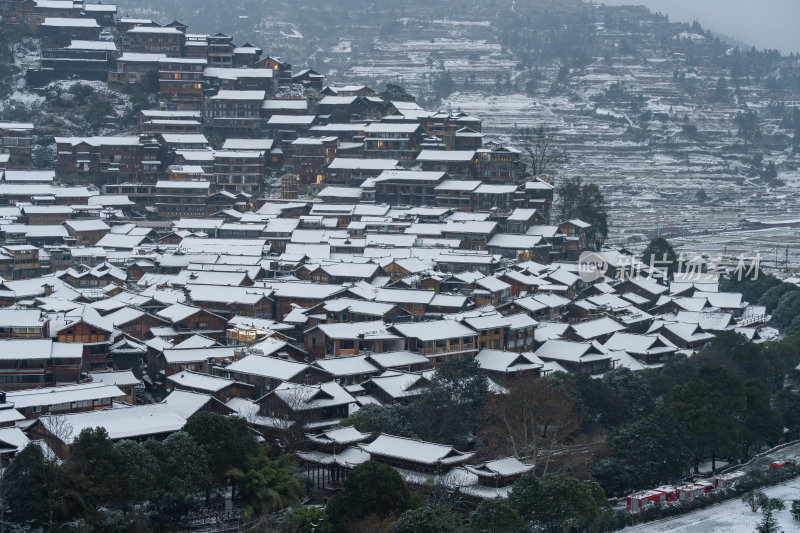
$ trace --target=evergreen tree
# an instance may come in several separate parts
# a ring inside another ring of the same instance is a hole
[[[525,475],[514,483],[508,498],[509,503],[529,525],[530,531],[577,532],[597,532],[601,530],[605,510],[609,505],[602,488],[594,481],[581,480],[562,474],[550,474],[541,478]]]
[[[771,509],[765,509],[762,514],[762,519],[757,525],[755,531],[758,533],[783,533],[774,517]]]
[[[162,529],[176,529],[188,513],[198,509],[211,489],[212,475],[208,456],[204,448],[195,442],[188,433],[180,431],[172,434],[162,442],[149,441],[144,444],[158,461],[157,484],[162,490],[154,492],[149,503],[151,520],[154,527]]]
[[[800,434],[800,394],[797,390],[783,389],[776,395],[775,402],[777,408],[781,413],[785,425],[789,432],[787,436],[787,440],[795,440]]]
[[[116,478],[110,480],[114,485],[113,501],[123,510],[128,510],[147,500],[152,491],[156,489],[156,483],[158,476],[158,462],[150,450],[141,444],[130,440],[123,440],[114,443],[114,456],[117,463],[115,468]]]
[[[755,142],[759,140],[761,135],[761,131],[758,116],[755,112],[747,108],[744,112],[739,112],[734,119],[736,124],[738,127],[738,135],[748,142]]]
[[[369,461],[354,468],[348,473],[343,492],[337,494],[329,504],[327,511],[332,520],[340,529],[345,528],[347,522],[360,520],[372,515],[382,518],[392,515],[397,516],[411,507],[412,500],[408,487],[397,471],[391,467],[380,463]]]
[[[119,465],[113,443],[108,437],[106,430],[102,428],[86,428],[81,431],[72,444],[72,459],[70,466],[85,478],[84,496],[89,504],[96,508],[108,503],[113,496],[116,490],[114,481],[117,477],[117,469]]]
[[[239,493],[245,504],[247,514],[256,516],[269,512],[274,512],[287,507],[298,505],[304,493],[302,485],[298,479],[293,476],[295,468],[288,456],[284,455],[272,460],[268,457],[265,449],[261,448],[258,453],[249,458],[245,467],[241,468],[232,468],[228,473],[239,488]]]
[[[515,533],[524,530],[524,523],[519,514],[509,503],[506,499],[500,498],[482,500],[471,514],[469,522],[469,531],[477,533]]]
[[[388,83],[383,91],[377,95],[385,101],[415,102],[415,97],[407,92],[405,88],[397,84]]]
[[[759,305],[765,305],[769,314],[774,311],[784,294],[794,291],[800,290],[800,287],[791,283],[781,283],[770,288],[764,292],[758,300]]]
[[[353,426],[360,431],[367,432],[387,433],[393,435],[404,437],[416,437],[412,428],[413,410],[409,405],[399,404],[382,405],[366,404],[353,415],[341,421],[341,426]]]
[[[654,273],[667,272],[667,279],[676,272],[678,265],[678,256],[668,241],[660,236],[651,241],[645,249],[642,256],[642,262],[648,270],[652,267]]]
[[[333,527],[327,514],[321,508],[310,506],[294,506],[284,516],[279,529],[279,533],[332,533]]]
[[[761,178],[768,182],[774,182],[778,181],[778,173],[776,165],[774,161],[768,161],[765,168],[761,173]]]
[[[434,95],[437,99],[443,99],[449,96],[453,92],[455,85],[451,73],[445,69],[433,80],[432,87]]]
[[[765,497],[765,495],[761,492],[751,491],[741,498],[741,501],[747,505],[753,513],[757,513]]]
[[[700,369],[696,377],[686,386],[674,388],[666,406],[676,413],[684,429],[684,440],[691,449],[694,457],[696,470],[701,459],[708,457],[712,462],[712,470],[716,465],[716,458],[733,456],[737,451],[744,430],[741,415],[746,411],[747,401],[743,379],[721,368],[708,366]],[[696,401],[696,391],[703,391],[703,401]]]
[[[705,203],[709,198],[707,193],[704,188],[703,190],[702,188],[696,191],[695,197],[699,203]]]
[[[246,420],[240,417],[227,417],[214,413],[200,411],[190,417],[183,429],[198,444],[204,448],[209,459],[213,477],[216,483],[224,481],[227,471],[232,468],[244,466],[250,457],[257,454],[257,442]]]
[[[679,418],[669,408],[661,407],[649,416],[635,420],[619,429],[611,435],[608,442],[613,457],[599,461],[595,469],[596,477],[606,489],[616,494],[624,494],[669,481],[679,481],[685,474],[692,458],[691,450],[684,444],[685,430]]]
[[[727,102],[729,98],[729,87],[726,78],[721,76],[718,79],[715,86],[714,97],[713,99],[718,102]]]
[[[592,183],[584,183],[580,177],[575,177],[560,183],[556,189],[558,200],[557,211],[560,222],[576,218],[580,219],[591,224],[587,237],[587,244],[596,250],[600,250],[608,234],[607,210],[604,197],[598,186]]]
[[[800,291],[791,291],[782,296],[772,315],[773,323],[788,333],[800,331]]]
[[[421,439],[453,445],[459,447],[467,446],[471,437],[477,429],[479,414],[484,401],[489,392],[489,383],[486,373],[474,359],[464,359],[456,358],[448,361],[437,370],[427,391],[414,401],[410,410],[412,425],[415,434]]]
[[[403,513],[395,524],[395,529],[397,533],[459,533],[461,522],[459,515],[450,507],[445,505],[440,505],[433,508],[425,508],[411,509]]]
[[[6,470],[2,478],[2,500],[7,510],[5,516],[13,522],[20,523],[28,522],[35,526],[43,526],[49,522],[50,511],[47,504],[51,500],[47,492],[52,486],[55,479],[56,465],[45,458],[40,447],[30,444],[17,454]]]

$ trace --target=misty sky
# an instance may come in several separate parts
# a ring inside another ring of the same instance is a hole
[[[609,5],[644,5],[652,11],[666,13],[672,21],[687,21],[699,20],[703,27],[730,36],[757,47],[778,49],[785,53],[800,52],[800,32],[796,29],[800,21],[800,0],[598,0]]]

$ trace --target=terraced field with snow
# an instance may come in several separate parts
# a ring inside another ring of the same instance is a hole
[[[722,253],[734,250],[774,257],[777,250],[781,262],[788,246],[790,264],[800,265],[800,232],[797,227],[777,228],[755,232],[742,228],[743,220],[796,218],[800,212],[800,198],[795,192],[800,184],[797,154],[777,152],[766,155],[784,167],[780,175],[786,186],[772,189],[744,175],[749,166],[747,156],[729,148],[741,142],[731,124],[737,108],[702,108],[684,103],[682,97],[649,97],[644,108],[675,115],[676,109],[698,128],[702,142],[693,142],[680,137],[678,127],[672,122],[660,123],[653,120],[653,141],[643,143],[631,140],[623,111],[602,108],[598,113],[587,100],[589,95],[572,100],[563,96],[490,95],[460,92],[450,96],[445,103],[446,108],[462,111],[483,118],[485,135],[512,144],[518,143],[513,132],[519,127],[546,124],[558,127],[571,161],[558,173],[564,177],[579,176],[602,186],[609,206],[610,226],[609,244],[641,249],[654,234],[668,235],[688,252]],[[643,94],[669,93],[662,76],[653,88],[641,88]],[[711,200],[701,205],[694,194],[702,187]]]
[[[796,226],[753,231],[742,224],[743,220],[800,218],[800,154],[746,146],[738,136],[734,117],[746,107],[766,118],[769,104],[780,100],[787,106],[797,105],[790,96],[770,93],[762,79],[733,79],[727,69],[707,66],[714,63],[691,61],[686,47],[671,48],[673,43],[690,42],[699,47],[707,38],[685,28],[672,35],[657,35],[652,30],[664,27],[645,11],[627,10],[628,25],[605,23],[610,8],[595,4],[590,64],[572,70],[556,91],[550,89],[558,79],[560,62],[539,57],[537,50],[527,59],[535,71],[535,90],[525,85],[533,71],[524,69],[523,59],[503,45],[505,21],[526,15],[526,6],[511,4],[510,13],[501,6],[479,4],[469,11],[442,12],[436,3],[409,3],[365,17],[341,17],[339,12],[330,12],[336,22],[320,31],[321,21],[296,16],[291,4],[276,3],[272,10],[253,11],[245,1],[230,7],[240,18],[200,18],[194,5],[178,0],[162,3],[120,0],[121,10],[167,22],[179,12],[195,31],[227,31],[263,47],[270,54],[284,55],[299,68],[307,64],[327,74],[330,83],[364,83],[379,88],[388,82],[399,83],[433,107],[464,111],[482,118],[486,136],[514,145],[516,127],[547,124],[560,128],[571,161],[556,174],[560,177],[580,176],[602,186],[610,211],[609,244],[640,250],[653,235],[665,234],[688,252],[718,253],[732,249],[783,257],[787,248],[794,267],[800,265],[800,229]],[[755,153],[777,163],[784,186],[769,186],[748,174]],[[455,92],[439,104],[432,84],[447,68],[453,80]],[[718,77],[727,77],[731,95],[726,103],[711,99]],[[642,102],[601,100],[612,84],[620,84],[627,95]],[[761,128],[765,135],[785,135],[779,120],[762,118]],[[710,200],[701,205],[695,197],[698,189],[704,189]],[[556,26],[536,33],[558,39]],[[636,42],[635,51],[623,53],[621,42]],[[684,126],[697,128],[694,139],[681,134]],[[651,113],[650,121],[642,121],[640,114]],[[733,47],[721,52],[730,56]]]

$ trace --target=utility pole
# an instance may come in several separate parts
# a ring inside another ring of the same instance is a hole
[[[657,237],[660,237],[660,214],[661,213],[657,212]]]

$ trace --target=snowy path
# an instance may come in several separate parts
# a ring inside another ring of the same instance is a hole
[[[681,516],[660,521],[652,522],[624,529],[623,532],[646,532],[651,533],[668,532],[691,533],[750,533],[755,530],[755,526],[761,518],[761,513],[753,513],[741,500],[737,498],[718,505]],[[800,532],[800,522],[793,520],[788,510],[793,499],[800,499],[800,479],[795,479],[785,483],[763,489],[768,496],[781,498],[787,503],[787,510],[779,511],[774,514],[781,528],[785,533]]]

